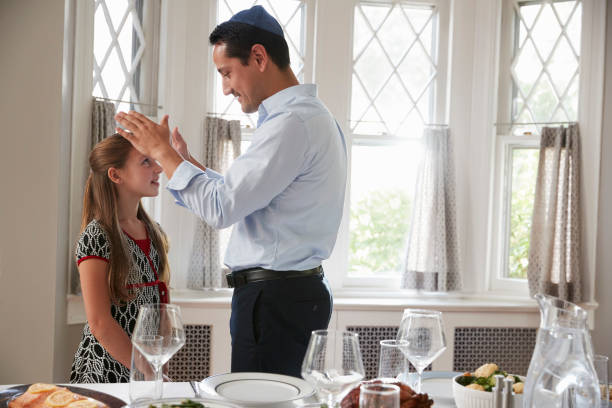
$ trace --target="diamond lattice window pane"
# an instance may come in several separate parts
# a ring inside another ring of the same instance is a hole
[[[396,134],[401,130],[400,125],[407,114],[404,107],[412,105],[412,100],[403,88],[399,78],[394,74],[381,92],[377,106],[381,114],[383,120],[387,125],[392,134]]]
[[[102,2],[101,7],[105,9],[108,13],[108,15],[112,23],[112,27],[114,28],[115,32],[119,31],[120,26],[122,22],[128,13],[128,8],[129,2],[126,0],[112,0],[108,2]]]
[[[393,67],[386,56],[378,41],[372,41],[368,46],[357,63],[354,65],[354,70],[363,83],[368,94],[373,98],[376,96],[393,71]]]
[[[572,14],[576,6],[576,2],[559,2],[553,3],[554,9],[562,24],[567,24],[568,20]]]
[[[107,95],[105,97],[116,99],[121,99],[122,93],[121,91],[124,89],[125,79],[124,71],[121,64],[117,50],[113,48],[102,70],[101,79],[105,86]]]
[[[397,65],[406,53],[409,45],[411,45],[415,39],[415,35],[408,24],[407,20],[400,8],[394,8],[385,23],[378,32],[378,37],[380,42],[390,58],[393,65]],[[397,40],[401,38],[401,42]]]
[[[361,84],[361,83],[355,75],[353,75],[352,82],[352,92],[351,99],[352,97],[351,105],[355,117],[361,118],[365,112],[365,111],[370,105],[369,99]]]
[[[536,81],[541,74],[543,65],[540,62],[534,46],[531,40],[528,40],[515,61],[516,65],[514,67],[515,85],[518,86],[523,96],[527,97],[530,93]]]
[[[140,102],[140,96],[138,92],[139,85],[133,82],[139,78],[141,61],[146,45],[142,23],[142,16],[143,10],[147,5],[141,2],[137,4],[136,0],[95,0],[94,23],[94,45],[93,96],[133,102]],[[139,106],[126,103],[115,102],[116,108],[126,110],[139,108]]]
[[[547,59],[561,33],[561,28],[557,19],[555,16],[551,6],[547,5],[543,9],[532,30],[532,37],[542,58]]]
[[[400,4],[358,4],[355,9],[354,25],[353,66],[353,95],[351,105],[351,127],[354,134],[379,134],[383,133],[399,136],[417,136],[424,123],[432,121],[433,111],[431,103],[433,99],[434,81],[437,69],[433,52],[436,47],[434,43],[435,36],[433,20],[436,16],[436,8]],[[370,106],[364,115],[364,106]],[[412,125],[410,131],[404,129]]]
[[[361,53],[372,38],[373,34],[372,30],[371,30],[366,18],[363,15],[360,9],[356,9],[355,12],[353,42],[353,56],[357,56]]]
[[[581,31],[582,9],[580,2],[576,7],[575,11],[571,18],[566,30],[571,43],[575,51],[579,54],[580,52]]]
[[[575,56],[568,41],[565,37],[562,37],[552,56],[549,64],[548,65],[548,72],[554,85],[559,95],[563,95],[575,73],[578,73],[578,61]]]
[[[540,80],[534,89],[530,100],[532,113],[536,122],[545,122],[550,121],[552,115],[558,104],[556,94],[547,76],[542,76]]]
[[[402,10],[408,18],[410,22],[412,27],[417,33],[421,33],[424,29],[427,23],[431,20],[432,16],[432,9],[428,7],[412,7],[406,5],[402,6]]]
[[[389,14],[390,8],[388,5],[380,4],[382,5],[365,5],[365,4],[360,7],[362,12],[369,24],[372,30],[377,31],[380,27]]]
[[[417,43],[412,47],[407,56],[398,68],[399,73],[411,96],[416,100],[423,92],[425,88],[429,86],[431,78],[435,73],[435,67],[430,61],[427,53],[423,48],[421,44]]]
[[[525,2],[514,0],[519,34],[515,44],[514,60],[511,68],[515,99],[513,104],[512,119],[513,123],[577,121],[578,84],[580,57],[580,38],[581,0]]]
[[[291,68],[299,81],[303,83],[306,34],[305,17],[306,10],[304,0],[218,0],[218,8],[217,23],[219,24],[228,20],[238,12],[256,5],[261,5],[275,18],[283,28],[285,39],[288,44]],[[220,77],[215,75],[215,90],[214,113],[225,119],[240,120],[243,126],[255,127],[257,122],[257,113],[249,114],[243,113],[237,100],[223,94]]]

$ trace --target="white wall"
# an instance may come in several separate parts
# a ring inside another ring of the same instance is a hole
[[[0,119],[3,125],[0,165],[2,196],[0,209],[0,383],[25,383],[35,381],[64,381],[69,373],[70,355],[76,348],[74,333],[65,323],[66,269],[68,246],[66,235],[68,181],[67,174],[69,164],[67,127],[68,119],[63,103],[63,56],[65,0],[1,0],[0,5],[0,87],[2,94],[0,101]]]
[[[601,148],[600,186],[598,225],[596,270],[597,275],[596,282],[596,299],[600,304],[595,316],[595,329],[593,337],[595,352],[612,357],[612,324],[609,314],[612,310],[612,253],[611,249],[612,239],[612,177],[612,141],[610,137],[612,133],[612,7],[608,7],[607,15],[605,83],[603,134]]]

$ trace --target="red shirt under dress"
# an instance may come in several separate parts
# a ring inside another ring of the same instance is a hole
[[[147,235],[145,239],[139,240],[135,239],[126,232],[123,231],[129,239],[131,239],[141,250],[144,254],[148,262],[151,269],[154,273],[155,277],[155,281],[127,285],[126,287],[130,289],[135,288],[140,288],[150,286],[157,286],[159,293],[160,303],[169,303],[169,298],[168,289],[166,283],[160,280],[153,261],[152,262],[150,255],[151,241],[147,230],[146,233]],[[79,258],[77,261],[77,267],[84,260],[93,258],[96,259],[100,259],[108,263],[109,259],[105,257],[96,255],[89,255]]]

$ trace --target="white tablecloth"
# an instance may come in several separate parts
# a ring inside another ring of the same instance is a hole
[[[454,408],[455,404],[452,401],[452,392],[450,379],[444,379],[436,378],[436,372],[431,373],[425,373],[425,378],[422,391],[429,393],[434,400],[434,406],[437,408]],[[72,384],[79,387],[91,389],[109,394],[129,403],[129,384]],[[168,382],[163,384],[163,398],[193,398],[195,394],[192,388],[188,382]],[[302,407],[306,403],[311,403],[316,400],[309,399],[308,401],[298,401],[292,404],[283,405],[289,407]],[[16,385],[0,385],[0,391],[14,386]]]

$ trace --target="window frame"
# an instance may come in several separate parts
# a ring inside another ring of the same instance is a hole
[[[357,3],[374,4],[393,4],[397,2],[390,0],[342,0],[343,5],[350,8],[350,12],[344,20],[345,24],[341,26],[348,35],[349,58],[344,58],[343,72],[348,72],[348,87],[344,98],[348,103],[346,111],[346,119],[343,129],[347,140],[348,166],[348,175],[343,218],[334,250],[330,259],[324,262],[325,269],[333,271],[332,287],[350,290],[351,288],[364,289],[368,288],[383,289],[399,289],[401,278],[400,274],[385,276],[371,277],[349,276],[350,236],[349,223],[350,219],[351,159],[352,146],[369,146],[396,145],[417,140],[418,138],[397,137],[392,135],[371,135],[359,134],[351,132],[350,113],[350,104],[352,93],[353,53],[354,15]],[[434,23],[438,28],[435,39],[437,43],[437,70],[434,88],[434,123],[446,123],[447,102],[446,97],[447,93],[448,61],[449,51],[448,47],[450,12],[450,5],[448,0],[417,0],[405,3],[412,4],[431,5],[437,8],[437,19]]]
[[[487,290],[491,292],[502,292],[520,295],[528,294],[528,281],[504,277],[508,269],[509,229],[511,182],[511,163],[510,152],[516,148],[539,148],[540,135],[511,135],[511,129],[505,124],[511,123],[512,81],[510,74],[511,64],[503,64],[502,61],[512,61],[514,52],[514,31],[517,26],[514,19],[513,0],[502,0],[502,11],[499,53],[499,67],[497,124],[494,134],[494,155],[496,162],[492,170],[493,187],[491,196],[489,232],[490,242],[488,254]],[[592,299],[594,295],[595,272],[594,268],[597,227],[595,219],[589,215],[597,213],[599,169],[599,153],[601,146],[601,109],[590,112],[593,107],[602,106],[603,91],[597,91],[597,86],[601,87],[603,82],[603,74],[602,70],[604,59],[602,43],[594,45],[593,40],[599,38],[605,43],[605,18],[597,14],[605,12],[605,2],[600,0],[590,1],[582,0],[581,38],[579,72],[578,121],[582,136],[582,157],[581,178],[582,212],[583,228],[582,241],[584,252],[582,268],[586,271],[584,286],[587,299]]]

